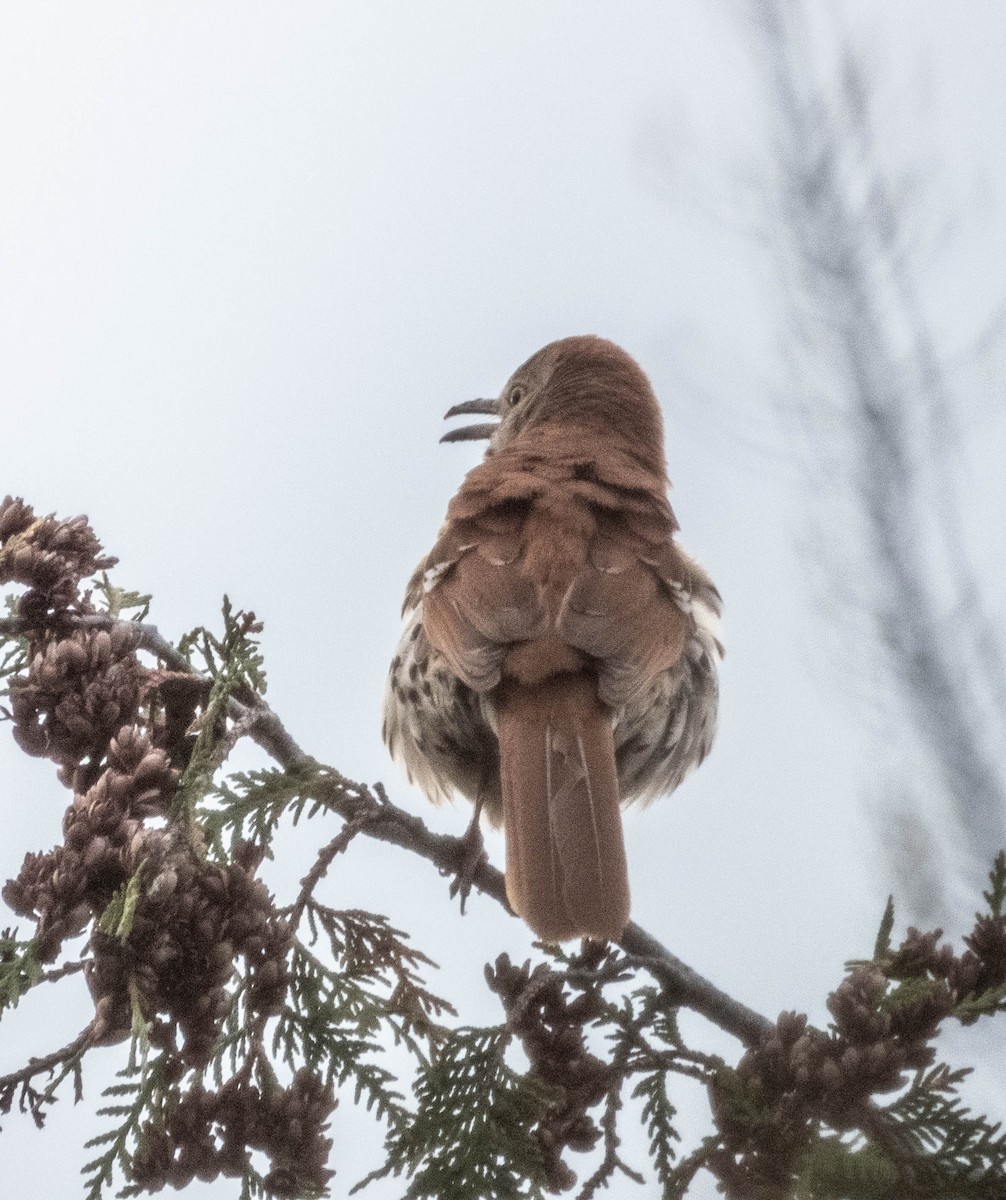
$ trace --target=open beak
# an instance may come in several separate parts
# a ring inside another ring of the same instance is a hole
[[[445,419],[468,414],[490,415],[498,418],[500,414],[500,403],[498,399],[475,399],[452,406],[445,415]],[[497,427],[496,420],[462,427],[451,430],[440,439],[441,442],[455,442],[467,440],[489,439]]]

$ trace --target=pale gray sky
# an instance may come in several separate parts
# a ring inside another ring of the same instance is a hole
[[[869,952],[887,890],[860,799],[871,772],[871,744],[839,683],[835,660],[818,654],[819,620],[792,544],[804,498],[775,404],[781,332],[773,266],[739,224],[753,200],[743,181],[771,169],[759,81],[733,3],[336,3],[201,3],[167,5],[19,3],[0,10],[0,407],[0,491],[21,494],[40,511],[86,512],[119,565],[118,581],[155,594],[152,617],[169,637],[215,619],[223,592],[264,619],[271,702],[306,749],[354,778],[385,781],[392,797],[446,830],[461,831],[467,810],[431,812],[388,761],[380,740],[379,701],[405,582],[478,448],[438,445],[443,410],[460,399],[495,393],[517,363],[554,337],[591,331],[621,342],[648,370],[666,410],[672,495],[687,547],[710,569],[725,596],[727,645],[720,737],[710,760],[673,797],[625,820],[636,918],[684,959],[762,1013],[802,1007],[818,1022],[847,957]],[[1006,144],[1001,113],[1006,18],[997,2],[904,0],[879,7],[862,0],[846,7],[886,82],[894,152],[927,157],[962,228],[933,266],[926,294],[952,345],[962,344],[1005,291],[1003,225]],[[467,1000],[466,1023],[498,1020],[481,965],[504,948],[523,958],[530,943],[519,926],[476,897],[463,921],[446,900],[446,883],[404,855],[359,841],[331,875],[330,902],[382,910],[445,966],[444,987]],[[85,1106],[57,1105],[44,1135],[14,1113],[0,1136],[5,1186],[23,1197],[77,1195],[83,1140],[107,1126],[92,1116],[112,1049],[87,1066]],[[4,814],[0,878],[16,873],[24,852],[53,844],[67,798],[48,763],[27,759],[0,737]],[[83,986],[31,997],[0,1028],[0,1072],[67,1040],[84,1022]],[[333,1122],[336,1197],[372,1165],[380,1147],[345,1096]],[[1002,488],[979,447],[970,502],[978,552],[993,561]],[[291,864],[271,880],[289,887],[327,831],[310,829],[289,841]],[[980,446],[1002,445],[1002,420],[983,413]],[[692,1022],[697,1043],[735,1052]],[[681,1089],[682,1107],[704,1113],[704,1098]],[[226,1181],[192,1195],[237,1194]]]

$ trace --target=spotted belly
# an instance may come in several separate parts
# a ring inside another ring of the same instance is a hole
[[[479,795],[491,820],[497,824],[501,817],[498,744],[491,700],[462,684],[428,642],[422,629],[420,605],[410,613],[389,673],[384,700],[384,739],[393,757],[404,765],[409,778],[437,804],[456,791],[473,801]],[[645,803],[674,790],[709,751],[716,731],[718,702],[718,663],[723,653],[717,626],[718,612],[694,605],[692,633],[677,665],[658,676],[640,700],[612,714],[617,774],[623,803]]]

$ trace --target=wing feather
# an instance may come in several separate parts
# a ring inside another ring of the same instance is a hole
[[[665,523],[663,541],[654,541],[654,533],[627,520],[608,519],[601,521],[584,569],[570,587],[559,614],[557,629],[565,641],[599,662],[599,698],[617,710],[645,695],[658,675],[674,666],[682,656],[693,623],[688,613],[689,574],[687,561],[672,540],[670,527]]]
[[[429,640],[464,684],[479,692],[489,691],[499,683],[504,656],[511,645],[537,637],[547,629],[547,616],[535,586],[519,569],[525,511],[519,506],[504,504],[488,509],[479,516],[448,523],[428,558],[424,576],[423,625]]]

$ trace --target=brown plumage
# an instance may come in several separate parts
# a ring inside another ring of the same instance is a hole
[[[434,802],[456,790],[484,805],[493,823],[503,822],[507,846],[507,895],[513,907],[544,940],[617,938],[629,919],[629,891],[620,813],[621,804],[671,791],[708,750],[716,726],[719,595],[707,575],[674,541],[677,524],[667,500],[661,413],[647,378],[626,352],[602,338],[576,337],[549,344],[517,370],[497,401],[469,401],[448,412],[499,415],[499,422],[453,431],[444,440],[489,437],[489,450],[452,499],[438,541],[414,573],[405,596],[406,627],[388,678],[383,733],[392,753]]]

